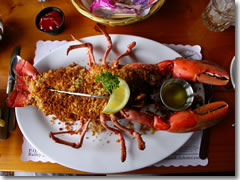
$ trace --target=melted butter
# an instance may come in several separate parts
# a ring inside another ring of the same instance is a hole
[[[179,109],[183,107],[185,105],[187,98],[187,94],[183,86],[177,83],[169,83],[171,84],[167,84],[162,91],[162,98],[165,104],[170,107],[175,109]]]

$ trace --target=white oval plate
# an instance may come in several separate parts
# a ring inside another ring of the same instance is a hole
[[[162,160],[176,151],[191,137],[192,133],[186,133],[178,134],[159,131],[154,134],[148,133],[142,136],[147,146],[144,151],[139,150],[137,144],[136,139],[124,133],[127,150],[127,159],[123,164],[120,160],[120,144],[116,142],[118,138],[114,134],[110,135],[108,131],[96,136],[92,136],[91,132],[87,132],[82,147],[77,149],[64,145],[56,143],[49,137],[49,132],[54,131],[58,131],[61,126],[57,123],[53,124],[50,123],[50,117],[45,115],[36,108],[29,106],[28,107],[16,108],[16,114],[19,126],[23,134],[30,143],[38,150],[54,161],[64,166],[77,170],[95,173],[116,173],[130,171],[149,166]],[[135,36],[125,35],[111,35],[113,43],[113,49],[107,59],[111,61],[120,54],[126,51],[127,47],[132,41],[136,41],[137,45],[129,57],[125,57],[121,60],[121,64],[138,62],[149,63],[156,63],[163,60],[172,59],[180,56],[179,54],[167,47],[155,41]],[[75,42],[71,42],[58,48],[54,51],[40,60],[35,66],[38,71],[46,71],[50,69],[55,69],[66,66],[74,62],[83,66],[87,66],[87,62],[88,58],[86,49],[78,49],[71,51],[67,57],[66,52],[70,44],[78,44]],[[107,47],[107,43],[104,36],[94,36],[81,39],[82,41],[92,43],[94,47],[94,53],[96,60],[102,58]],[[68,140],[78,142],[78,136],[64,136]]]
[[[230,75],[232,84],[235,89],[236,75],[237,71],[235,70],[237,70],[237,66],[235,58],[235,56],[234,56],[231,62],[230,69]]]

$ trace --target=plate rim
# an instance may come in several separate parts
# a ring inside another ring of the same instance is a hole
[[[80,171],[88,172],[93,173],[120,173],[124,172],[133,171],[142,168],[147,167],[154,164],[155,163],[147,164],[144,166],[138,167],[134,169],[126,170],[120,171],[122,170],[112,172],[112,171],[101,172],[95,171],[88,171],[84,170],[76,169],[72,167],[70,167],[64,163],[59,163],[59,161],[54,158],[49,157],[49,159],[56,161],[56,163],[57,163],[66,167]],[[163,46],[176,53],[181,57],[181,55],[172,49],[163,44],[158,42],[154,40],[143,37],[132,35],[114,34],[110,34],[110,37],[115,36],[128,36],[140,38],[149,41],[153,41],[151,42],[157,43]],[[56,51],[64,46],[68,45],[75,42],[76,41],[69,41],[67,43],[56,48],[45,56],[41,57],[39,61],[35,64],[33,65],[36,66],[44,59],[48,56],[52,54]],[[21,123],[18,123],[21,131],[24,135],[24,136],[30,144],[40,152],[43,154],[46,154],[41,151],[41,148],[37,148],[39,147],[31,141],[28,136],[27,137],[24,131]],[[160,161],[171,155],[171,154],[175,152],[185,144],[193,134],[193,132],[190,132],[188,136],[184,142],[183,142],[181,146],[180,146],[176,149],[170,154],[168,155],[164,158],[157,161],[156,162]],[[90,37],[104,36],[102,35],[96,35],[92,36],[82,38],[84,39],[86,39]],[[18,110],[17,108],[16,115],[17,117],[18,111]],[[53,143],[55,143],[54,141]]]
[[[236,59],[235,56],[234,56],[231,61],[230,68],[230,74],[231,82],[233,86],[234,90],[235,88],[236,83],[235,85],[235,79],[233,73],[233,69],[238,67],[233,66],[235,65],[234,64],[236,60],[234,59]],[[235,75],[236,77],[236,74]]]

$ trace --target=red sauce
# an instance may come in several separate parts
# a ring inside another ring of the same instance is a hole
[[[60,14],[56,11],[52,11],[48,13],[41,17],[40,20],[39,24],[40,28],[41,29],[48,32],[51,31],[53,31],[59,28],[62,22],[62,18]]]

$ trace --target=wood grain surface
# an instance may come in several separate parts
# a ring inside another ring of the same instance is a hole
[[[0,43],[0,96],[1,100],[0,104],[2,109],[6,91],[9,60],[12,52],[15,46],[21,45],[21,56],[32,62],[35,55],[36,43],[39,40],[71,40],[70,34],[74,34],[78,38],[101,34],[94,29],[96,23],[78,13],[69,0],[51,0],[41,3],[36,0],[0,0],[0,16],[2,17],[4,26],[4,34],[3,39]],[[209,0],[196,1],[190,0],[167,0],[166,2],[158,12],[146,20],[131,25],[114,27],[110,26],[105,26],[109,34],[126,34],[139,36],[155,40],[161,43],[170,43],[188,45],[200,45],[202,49],[203,58],[221,65],[229,72],[231,60],[235,54],[235,28],[231,27],[225,31],[218,33],[209,31],[202,23],[201,15]],[[229,112],[217,126],[211,128],[210,133],[208,155],[209,161],[207,166],[185,167],[150,167],[128,172],[122,174],[155,174],[196,173],[206,173],[215,172],[219,173],[228,172],[235,172],[235,129],[232,125],[235,121],[235,91],[230,84],[224,87],[215,87],[213,101],[222,100],[228,102],[230,108]],[[0,141],[0,171],[17,171],[36,172],[59,173],[68,173],[87,174],[89,173],[73,170],[57,164],[36,162],[24,162],[20,160],[23,138],[18,126],[15,131],[11,133],[8,139],[4,141]],[[60,8],[65,14],[65,25],[64,30],[61,34],[54,36],[43,33],[38,30],[35,25],[35,17],[42,8],[52,6]]]

